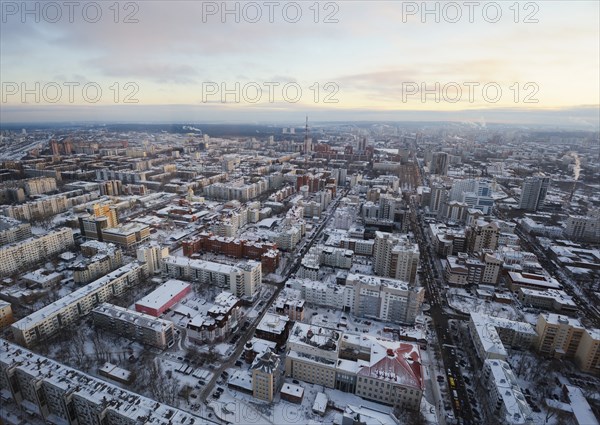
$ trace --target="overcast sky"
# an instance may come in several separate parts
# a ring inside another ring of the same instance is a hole
[[[354,119],[440,119],[559,124],[598,125],[600,58],[599,1],[568,1],[508,2],[480,2],[472,8],[463,2],[428,2],[431,13],[425,15],[421,2],[380,1],[296,2],[230,2],[227,7],[235,12],[222,16],[222,2],[170,2],[156,1],[122,2],[115,8],[113,2],[81,2],[73,7],[60,2],[29,2],[25,12],[21,2],[3,2],[0,36],[1,122],[62,121],[247,121],[301,121],[308,112],[315,121]],[[230,90],[222,103],[223,88]]]

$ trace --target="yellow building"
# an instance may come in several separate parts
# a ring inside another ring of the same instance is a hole
[[[253,397],[271,402],[272,402],[278,385],[280,373],[279,369],[280,363],[280,357],[268,349],[264,354],[256,358],[251,368],[252,372],[252,377]]]
[[[536,328],[538,335],[538,340],[537,349],[542,353],[557,358],[574,358],[576,352],[582,337],[585,331],[579,320],[562,315],[554,314],[540,314],[537,321]]]
[[[11,304],[2,300],[0,300],[0,329],[1,329],[13,323],[14,320],[12,311]]]
[[[135,248],[149,240],[150,236],[150,229],[148,225],[140,223],[131,222],[127,224],[116,227],[110,227],[102,230],[102,241],[109,243],[113,243],[126,249]]]
[[[581,338],[578,349],[575,354],[575,360],[582,371],[592,373],[596,375],[600,375],[600,329],[592,329],[590,330],[586,329]]]
[[[116,207],[109,204],[94,204],[93,209],[93,214],[96,218],[103,217],[107,217],[107,227],[116,227],[118,224],[117,214],[116,211]]]

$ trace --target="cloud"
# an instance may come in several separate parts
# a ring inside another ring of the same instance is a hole
[[[109,57],[104,57],[85,61],[86,65],[91,67],[101,72],[104,76],[119,78],[149,80],[161,83],[191,84],[195,83],[194,77],[198,75],[198,71],[193,66],[182,64],[182,65],[159,62],[132,62],[116,60]]]

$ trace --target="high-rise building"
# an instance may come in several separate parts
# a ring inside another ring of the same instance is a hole
[[[140,262],[147,264],[148,272],[151,275],[157,274],[161,272],[162,266],[162,260],[169,255],[169,251],[168,247],[162,247],[156,243],[152,242],[148,244],[140,246],[136,251],[137,259]]]
[[[596,213],[590,217],[584,216],[569,216],[566,222],[565,236],[574,241],[590,242],[594,242],[598,243],[600,240],[600,214]]]
[[[546,196],[550,181],[550,177],[533,176],[535,177],[529,177],[524,180],[522,187],[521,195],[519,203],[519,209],[530,211],[537,211],[538,209],[543,203]]]
[[[432,156],[432,160],[430,166],[430,173],[438,175],[448,175],[448,153],[444,152],[435,152]]]
[[[500,234],[500,229],[497,223],[493,222],[487,222],[484,220],[479,220],[466,229],[467,249],[469,253],[479,253],[485,250],[495,251],[498,246],[498,242]]]
[[[431,186],[429,209],[432,212],[437,212],[443,209],[443,207],[446,202],[448,198],[448,192],[443,184],[439,183],[433,183]]]
[[[419,259],[419,249],[417,244],[410,242],[406,236],[397,236],[389,233],[381,232],[375,232],[374,257],[374,270],[376,275],[385,277],[389,277],[411,283],[415,283]]]
[[[123,185],[121,181],[117,180],[109,180],[104,182],[100,182],[99,185],[100,194],[108,196],[117,196],[123,194]]]
[[[81,233],[85,238],[94,239],[101,241],[103,240],[102,229],[111,228],[118,226],[118,220],[115,206],[110,205],[108,202],[104,204],[94,204],[92,208],[88,210],[89,214],[86,216],[79,217],[79,224]]]
[[[539,336],[538,339],[537,348],[542,354],[552,356],[556,358],[573,358],[578,348],[582,337],[585,330],[578,319],[552,313],[539,314],[536,326],[536,330]]]

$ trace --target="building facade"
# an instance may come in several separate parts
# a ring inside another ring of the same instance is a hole
[[[143,422],[158,425],[181,424],[203,424],[207,423],[198,417],[121,388],[105,381],[86,374],[29,351],[19,346],[0,339],[0,386],[4,397],[28,413],[51,423],[83,425],[139,425],[142,417]]]
[[[124,266],[54,302],[18,321],[11,326],[15,340],[24,346],[31,346],[55,334],[61,329],[74,323],[91,312],[98,305],[107,301],[114,296],[119,296],[142,280],[146,275],[145,265],[135,262]]]
[[[63,228],[51,231],[44,235],[26,239],[22,241],[0,247],[0,275],[9,275],[16,272],[24,270],[42,260],[46,260],[52,256],[60,253],[74,245],[73,233],[71,229],[67,228]]]
[[[95,325],[108,330],[132,340],[136,341],[162,349],[166,349],[174,344],[174,326],[172,322],[156,318],[149,315],[130,310],[108,303],[104,303],[92,310],[92,317]]]

